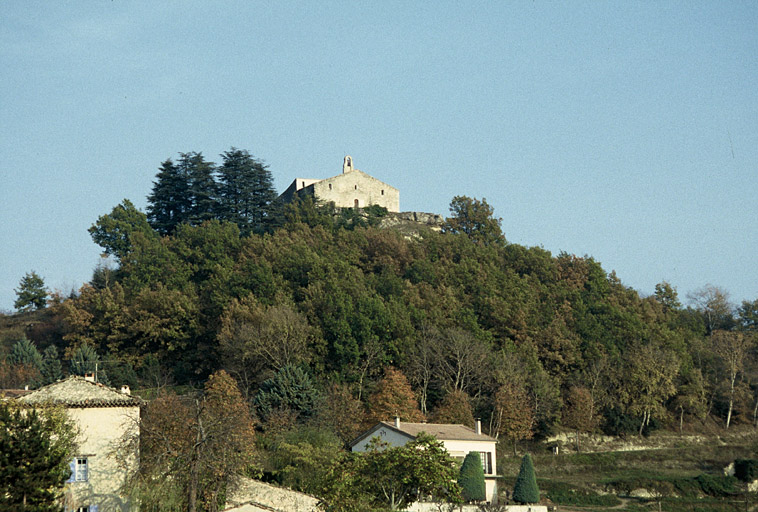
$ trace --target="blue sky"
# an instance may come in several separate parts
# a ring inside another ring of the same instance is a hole
[[[662,279],[672,283],[682,296],[708,283],[725,288],[735,302],[758,297],[758,2],[366,2],[48,1],[5,0],[0,9],[0,310],[11,311],[19,279],[35,269],[51,288],[68,291],[90,278],[100,253],[86,229],[126,197],[143,210],[160,162],[181,152],[199,151],[212,161],[232,146],[246,149],[268,163],[280,192],[296,177],[324,178],[340,173],[343,155],[352,154],[356,166],[401,190],[401,209],[445,213],[453,195],[483,197],[494,206],[509,242],[592,256],[624,282],[647,296]]]

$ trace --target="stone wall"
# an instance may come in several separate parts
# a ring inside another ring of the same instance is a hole
[[[68,510],[75,510],[80,507],[97,505],[99,512],[124,512],[131,509],[120,492],[127,476],[121,461],[117,459],[115,452],[120,445],[125,434],[136,435],[139,418],[139,407],[88,407],[86,408],[69,408],[65,411],[79,429],[77,457],[86,458],[88,476],[87,480],[67,483],[64,490],[64,504]],[[126,462],[136,467],[136,453],[132,453]]]
[[[318,500],[311,496],[288,489],[275,486],[251,479],[240,477],[236,483],[236,489],[229,494],[224,510],[231,512],[256,512],[260,511],[273,512],[318,512]]]

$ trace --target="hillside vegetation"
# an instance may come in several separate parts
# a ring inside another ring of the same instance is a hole
[[[98,219],[89,232],[111,258],[94,270],[91,281],[71,296],[53,296],[45,309],[0,317],[0,338],[5,355],[0,376],[5,387],[42,384],[51,378],[16,342],[27,337],[48,363],[59,354],[63,372],[83,371],[94,360],[111,383],[127,383],[149,397],[170,386],[181,390],[196,387],[221,368],[234,377],[257,420],[263,450],[309,445],[308,462],[292,448],[291,458],[267,459],[262,468],[271,478],[308,491],[317,484],[291,469],[329,456],[326,447],[343,445],[370,422],[398,415],[407,420],[471,423],[481,417],[486,432],[503,440],[503,452],[528,439],[542,440],[558,430],[570,432],[579,451],[583,434],[644,435],[662,427],[673,431],[753,425],[758,414],[755,337],[758,320],[758,300],[734,307],[723,290],[707,285],[684,307],[674,287],[663,281],[645,298],[591,258],[508,243],[487,201],[456,196],[440,233],[421,226],[413,234],[377,227],[385,212],[380,208],[338,211],[309,199],[279,206],[268,192],[255,216],[233,211],[230,193],[188,201],[183,218],[159,195],[178,167],[168,160],[161,168],[146,216],[126,200]],[[179,166],[199,166],[205,186],[214,174],[198,154],[183,154]],[[250,156],[233,148],[225,157],[243,159]],[[259,161],[247,162],[257,174],[267,172]]]

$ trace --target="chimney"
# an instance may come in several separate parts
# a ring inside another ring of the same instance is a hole
[[[477,435],[481,435],[482,434],[481,427],[481,420],[476,418],[475,429]]]
[[[400,418],[401,417],[397,416],[395,418],[395,428],[400,429]]]
[[[85,380],[91,382],[95,383],[95,374],[93,373],[86,373],[84,376]]]
[[[121,394],[128,395],[130,395],[130,387],[127,385],[122,385],[120,390]]]

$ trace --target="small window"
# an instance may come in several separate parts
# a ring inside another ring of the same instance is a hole
[[[332,189],[332,184],[327,185],[329,186],[329,190],[331,191]]]
[[[302,185],[302,187],[305,187],[305,183],[303,180]]]
[[[382,188],[381,193],[381,195],[384,195],[384,191]]]
[[[359,201],[360,200],[356,199],[354,201],[354,206],[355,208],[359,208]]]
[[[481,452],[479,453],[481,460],[483,469],[485,474],[493,474],[492,467],[492,454],[489,452]]]
[[[86,506],[84,507],[78,507],[76,510],[76,512],[90,512],[90,507]]]
[[[355,190],[357,190],[357,183],[354,187]]]
[[[88,462],[87,458],[76,457],[74,472],[75,477],[75,481],[88,481]]]

